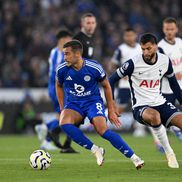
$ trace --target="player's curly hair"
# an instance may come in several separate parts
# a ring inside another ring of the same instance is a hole
[[[155,35],[151,33],[146,33],[142,35],[140,39],[140,43],[143,44],[147,44],[145,43],[151,42],[153,44],[157,44],[157,39]]]

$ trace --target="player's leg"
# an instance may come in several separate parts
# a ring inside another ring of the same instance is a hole
[[[88,113],[88,117],[92,122],[96,130],[103,138],[107,140],[117,149],[128,158],[129,158],[132,160],[136,167],[138,169],[142,167],[144,163],[143,159],[142,161],[138,156],[136,156],[132,150],[117,133],[114,132],[109,129],[106,123],[105,109],[103,104],[102,100],[98,100],[97,102],[93,102],[89,104],[89,107],[87,113]]]
[[[61,129],[59,125],[59,121],[60,109],[59,105],[55,92],[50,92],[52,93],[49,93],[51,100],[54,106],[54,109],[56,113],[56,118],[53,119],[55,120],[50,121],[50,127],[48,124],[48,133],[46,139],[52,141],[50,142],[54,141],[53,142],[56,146],[57,147],[61,149],[61,151],[59,152],[66,153],[77,153],[71,146],[71,139],[70,137],[66,135],[66,141],[68,141],[66,146],[64,145],[62,146],[59,139],[61,131]],[[54,90],[53,88],[52,90]]]
[[[92,119],[92,122],[96,130],[103,138],[107,140],[118,150],[124,155],[128,158],[130,158],[134,164],[137,169],[141,168],[144,164],[144,161],[140,159],[126,143],[118,134],[114,132],[109,129],[106,123],[106,121],[105,117],[101,116],[97,116]]]
[[[148,128],[151,133],[153,137],[154,143],[156,147],[157,150],[162,153],[166,153],[165,152],[162,145],[161,144],[153,129],[153,127],[148,127]]]
[[[162,123],[161,122],[161,118],[164,124],[166,120],[166,119],[171,113],[166,106],[168,105],[164,104],[163,105],[154,107],[152,108],[148,107],[144,107],[140,109],[139,110],[139,114],[141,117],[139,121],[146,123],[152,126],[153,128],[154,133],[158,138],[164,149],[166,156],[168,160],[168,166],[172,168],[179,168],[179,166],[175,156],[174,152],[169,143],[169,141],[167,135],[166,130]],[[169,113],[167,113],[165,114],[164,111]]]
[[[74,149],[71,147],[72,140],[67,134],[66,137],[65,141],[63,145],[63,147],[60,152],[63,153],[80,153],[78,152]],[[77,124],[74,125],[79,128],[80,124],[81,123],[77,123]]]
[[[182,140],[182,134],[181,129],[175,126],[171,126],[170,128],[170,132],[171,130],[181,142]],[[171,94],[163,94],[163,96],[168,100],[166,101],[173,103],[171,104],[175,105],[176,99],[175,95],[173,93]]]
[[[171,124],[181,129],[182,131],[182,112],[177,112],[179,113],[175,115],[171,120]]]
[[[97,146],[88,138],[87,138],[79,128],[75,126],[75,124],[81,122],[83,119],[83,113],[77,109],[79,108],[75,106],[75,110],[69,109],[65,109],[61,112],[60,119],[60,123],[62,128],[67,135],[75,142],[79,145],[87,149],[92,151],[92,153],[94,153],[97,159],[97,163],[98,165],[102,165],[104,160],[104,156],[103,158],[104,153],[104,149],[101,148]]]

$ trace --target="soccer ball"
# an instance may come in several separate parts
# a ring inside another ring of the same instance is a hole
[[[44,151],[45,150],[37,150],[33,152],[30,157],[29,163],[30,165],[33,169],[42,170],[48,169],[51,163],[51,157],[49,153]]]

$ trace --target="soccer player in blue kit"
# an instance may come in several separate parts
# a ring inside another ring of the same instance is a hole
[[[61,64],[57,67],[56,76],[56,91],[59,104],[62,111],[60,115],[60,125],[67,135],[71,137],[73,141],[74,141],[81,146],[91,151],[95,156],[97,160],[97,163],[100,167],[104,161],[104,149],[95,145],[90,139],[86,137],[82,131],[73,124],[81,122],[87,116],[94,126],[98,134],[111,143],[112,145],[133,162],[136,168],[139,169],[144,165],[144,161],[140,159],[126,143],[122,139],[118,134],[114,132],[109,129],[106,123],[106,119],[104,106],[102,98],[101,99],[98,83],[100,83],[104,89],[106,99],[108,108],[108,116],[110,121],[118,127],[120,126],[120,122],[115,111],[112,96],[112,91],[105,72],[101,66],[96,61],[84,59],[82,57],[83,47],[81,43],[77,40],[73,40],[64,44],[63,48],[65,63]],[[66,92],[67,98],[66,104],[64,104],[64,91]]]
[[[64,44],[69,41],[72,40],[72,34],[66,29],[61,29],[57,32],[56,36],[57,40],[57,45],[51,51],[49,59],[49,75],[48,90],[49,96],[53,105],[54,105],[54,109],[56,114],[55,118],[53,118],[48,122],[46,123],[47,127],[48,133],[46,137],[43,141],[40,147],[46,150],[54,150],[60,148],[62,153],[76,153],[76,152],[71,146],[71,142],[68,136],[66,138],[64,145],[62,145],[59,141],[60,128],[59,125],[59,118],[60,110],[58,101],[56,96],[55,79],[56,71],[56,67],[60,64],[64,62],[64,56],[62,51],[63,47]],[[36,130],[36,131],[41,133],[43,129],[41,128],[45,125],[37,125]],[[56,146],[56,147],[52,144],[52,140]],[[69,142],[66,141],[69,140]]]

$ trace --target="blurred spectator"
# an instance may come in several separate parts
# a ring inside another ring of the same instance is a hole
[[[103,65],[107,65],[107,60],[112,56],[113,52],[122,40],[122,35],[124,30],[127,26],[134,28],[138,35],[146,31],[150,31],[156,34],[160,40],[162,36],[161,27],[162,20],[167,16],[172,16],[178,19],[180,30],[182,27],[182,13],[180,8],[182,5],[182,1],[178,0],[164,0],[160,1],[136,0],[126,1],[128,0],[114,0],[110,1],[106,0],[99,1],[95,0],[30,0],[19,0],[15,1],[9,0],[4,1],[0,1],[0,87],[47,87],[47,76],[48,54],[51,48],[55,46],[55,33],[57,29],[64,26],[71,30],[74,33],[78,32],[80,27],[80,18],[83,13],[87,12],[91,12],[95,14],[98,22],[98,26],[95,38],[96,46],[96,50],[95,54],[97,59],[103,61]],[[179,36],[182,36],[182,31],[179,31]]]
[[[19,107],[15,116],[15,127],[16,133],[27,133],[31,132],[31,134],[34,130],[34,126],[37,124],[43,123],[42,122],[40,115],[35,112],[34,108],[33,101],[30,95],[27,94],[22,102],[23,103],[20,103]]]

